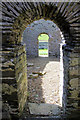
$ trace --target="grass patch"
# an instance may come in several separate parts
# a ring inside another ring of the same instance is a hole
[[[39,49],[39,55],[48,55],[48,49]]]
[[[50,37],[46,34],[40,34],[38,38],[39,42],[48,42],[49,38]]]

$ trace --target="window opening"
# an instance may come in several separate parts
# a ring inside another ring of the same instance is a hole
[[[49,49],[48,44],[49,36],[47,34],[43,33],[39,35],[38,38],[38,44],[39,42],[38,49],[38,56],[41,57],[48,57],[48,52],[49,50],[48,47]]]

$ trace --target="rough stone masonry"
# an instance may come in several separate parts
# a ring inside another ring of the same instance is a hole
[[[39,19],[41,20],[35,21],[27,26],[27,27],[24,32],[22,38],[23,36],[22,40],[23,38],[23,42],[25,42],[26,46],[27,56],[30,57],[37,57],[38,55],[38,47],[39,45],[38,36],[42,33],[48,34],[49,38],[48,47],[49,56],[59,56],[60,54],[60,45],[61,41],[60,30],[57,26],[56,24],[49,20]]]
[[[24,46],[22,43],[21,39],[23,32],[28,25],[40,19],[50,20],[56,23],[60,29],[64,37],[65,41],[65,45],[62,46],[62,50],[63,56],[62,55],[63,68],[62,73],[63,71],[63,88],[62,101],[62,105],[64,112],[64,116],[67,118],[80,118],[80,75],[79,71],[80,67],[80,20],[80,2],[59,2],[59,0],[56,0],[56,2],[45,2],[42,0],[42,2],[25,2],[25,0],[22,0],[22,2],[17,1],[19,0],[13,0],[17,2],[0,2],[0,10],[2,6],[2,22],[0,19],[0,27],[2,30],[2,45],[1,54],[0,56],[2,64],[1,69],[2,73],[1,80],[2,78],[3,91],[2,95],[3,97],[2,99],[4,104],[9,105],[9,109],[7,111],[8,114],[10,111],[11,118],[13,115],[13,120],[16,118],[18,120],[17,117],[20,117],[21,114],[25,105],[27,98],[27,81],[26,54]],[[15,57],[15,63],[13,67],[10,66],[13,66],[9,64]],[[4,114],[6,118],[7,117],[5,113],[7,107],[3,107]],[[7,61],[8,66],[6,68],[4,65]],[[14,99],[12,99],[12,97],[14,93],[15,95]],[[21,67],[16,68],[17,64]],[[7,89],[3,88],[8,87],[9,89],[5,88]],[[7,99],[10,97],[11,99]],[[5,91],[7,90],[8,90],[8,92]],[[12,79],[9,78],[12,77]],[[13,85],[17,84],[16,85],[16,86]],[[6,75],[5,73],[6,70]]]

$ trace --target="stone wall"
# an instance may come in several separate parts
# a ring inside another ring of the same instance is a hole
[[[0,3],[0,7],[2,7],[2,21],[0,21],[0,28],[2,29],[3,37],[2,41],[3,49],[3,57],[1,54],[1,59],[3,62],[4,60],[3,65],[7,62],[9,61],[11,62],[11,66],[10,63],[8,68],[7,66],[7,70],[5,66],[2,68],[3,74],[3,76],[1,76],[3,81],[3,101],[8,107],[7,103],[10,104],[11,107],[18,108],[19,106],[24,106],[25,100],[24,101],[25,98],[23,97],[25,92],[21,93],[22,94],[21,97],[22,98],[21,103],[23,105],[19,105],[18,98],[17,90],[21,90],[20,89],[16,89],[18,86],[13,89],[14,85],[15,84],[16,84],[16,80],[14,76],[16,72],[15,65],[16,67],[16,64],[12,63],[11,59],[14,58],[14,54],[16,54],[17,55],[18,51],[18,49],[14,52],[8,52],[8,50],[10,51],[11,48],[11,51],[12,51],[13,47],[12,44],[18,44],[18,48],[19,48],[20,47],[21,39],[20,39],[22,35],[23,31],[24,31],[28,24],[30,24],[34,21],[41,19],[50,20],[56,23],[60,29],[64,36],[68,48],[67,50],[65,45],[63,51],[63,58],[64,66],[63,64],[64,72],[64,81],[63,86],[64,84],[63,91],[63,100],[65,104],[63,104],[64,111],[71,119],[71,117],[75,117],[80,115],[80,92],[79,94],[80,88],[79,89],[80,84],[79,79],[80,79],[79,70],[79,64],[77,65],[80,54],[80,49],[75,49],[75,47],[79,47],[80,45],[80,3],[78,2],[60,2],[60,4],[58,0],[56,2],[45,2],[42,0],[42,2],[24,2],[24,0],[21,1],[23,2],[19,2],[18,0],[15,1],[17,2],[2,2]],[[16,109],[14,109],[12,113],[18,115],[19,111],[18,113]],[[10,46],[8,45],[12,46],[7,50],[8,49],[4,49]],[[71,51],[71,46],[74,49],[72,50]],[[75,63],[76,65],[69,65],[72,64]],[[7,110],[8,111],[10,110],[5,109],[5,110],[3,113]],[[11,95],[15,93],[15,95],[13,96]],[[24,81],[23,76],[22,78],[23,80],[21,81]],[[15,82],[10,83],[12,82],[10,81],[15,81]],[[17,60],[18,57],[15,56]],[[26,88],[22,85],[23,87],[21,88]],[[78,53],[78,57],[76,57],[77,55]],[[22,61],[24,61],[22,57]],[[76,58],[76,62],[74,62],[75,60]],[[22,75],[23,73],[21,69]],[[21,83],[24,84],[24,82]],[[11,84],[11,85],[8,84],[12,83]],[[23,107],[21,107],[22,110]],[[6,117],[8,115],[7,113]],[[70,57],[73,56],[75,57]],[[20,75],[19,78],[21,75],[20,73]],[[13,99],[11,98],[14,97]],[[23,99],[23,104],[22,102]],[[5,108],[7,107],[2,107]],[[7,80],[6,78],[7,76]]]
[[[7,118],[10,119],[10,115],[15,118],[16,116],[16,118],[21,115],[22,112],[27,98],[27,70],[26,63],[27,65],[26,59],[26,55],[25,46],[23,45],[12,45],[14,46],[3,47],[2,56],[2,86],[3,90],[2,88],[3,102],[3,118]]]
[[[80,71],[79,73],[80,69],[80,47],[75,47],[75,48],[68,46],[64,46],[63,44],[63,60],[64,74],[63,89],[63,103],[64,111],[67,116],[67,117],[72,118],[79,118],[80,116],[79,112],[80,114],[80,81],[79,83],[80,79]]]
[[[59,56],[60,52],[60,47],[59,45],[61,41],[60,33],[60,29],[58,28],[56,24],[49,20],[39,19],[41,20],[36,21],[31,24],[28,25],[23,34],[23,42],[25,42],[26,46],[27,56],[37,57],[38,55],[38,48],[39,44],[38,37],[41,33],[45,33],[49,35],[49,41],[48,46],[49,52],[49,56],[53,56],[54,55]]]

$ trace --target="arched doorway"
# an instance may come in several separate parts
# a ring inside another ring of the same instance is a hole
[[[18,113],[16,112],[17,115],[22,112],[24,107],[25,103],[27,97],[25,97],[25,89],[27,85],[26,78],[26,76],[23,71],[25,66],[25,72],[26,70],[26,64],[25,62],[26,58],[24,54],[25,53],[25,49],[21,42],[21,36],[26,26],[34,21],[34,20],[43,18],[46,19],[50,19],[56,23],[60,28],[63,34],[66,41],[66,44],[62,46],[63,51],[64,75],[63,97],[63,101],[64,113],[66,113],[69,117],[73,116],[72,117],[80,114],[79,111],[80,106],[79,93],[78,89],[79,87],[79,75],[78,71],[79,67],[79,64],[77,64],[79,59],[78,58],[76,63],[72,62],[76,57],[79,58],[80,52],[79,54],[80,48],[79,49],[80,42],[79,29],[80,15],[79,17],[80,6],[79,2],[49,2],[51,3],[47,2],[20,2],[16,1],[18,2],[2,2],[1,4],[3,7],[2,11],[3,15],[2,20],[3,26],[0,27],[3,29],[3,51],[6,53],[1,57],[4,57],[3,61],[6,63],[6,60],[8,63],[8,59],[11,62],[13,62],[13,58],[16,58],[14,63],[16,67],[16,68],[20,66],[21,64],[21,68],[20,69],[15,69],[15,67],[11,67],[13,68],[13,70],[11,69],[7,69],[8,74],[6,74],[5,76],[5,72],[3,70],[4,76],[3,74],[4,78],[7,75],[9,79],[8,79],[8,83],[7,87],[11,87],[12,88],[9,84],[10,84],[10,76],[13,76],[14,82],[15,83],[17,82],[15,89],[14,89],[15,95],[14,99],[9,99],[8,97],[4,98],[6,104],[6,101],[10,102],[11,107],[16,106],[18,111]],[[7,82],[3,78],[3,83]],[[8,96],[11,98],[10,93]],[[76,83],[77,81],[77,85],[72,83]],[[14,84],[12,84],[13,88],[14,88]],[[8,56],[8,55],[11,57],[10,59]],[[9,68],[12,66],[10,65],[9,65]],[[15,113],[14,110],[13,108],[13,112]],[[21,58],[22,60],[21,62],[20,60]],[[18,63],[18,65],[15,64]],[[8,71],[11,70],[13,71]],[[18,73],[20,72],[21,74]],[[19,106],[19,110],[18,108]]]
[[[49,57],[49,36],[47,34],[43,33],[41,33],[38,37],[38,56],[41,57]]]
[[[48,115],[52,116],[53,114],[57,115],[60,114],[61,109],[60,98],[59,92],[60,92],[59,88],[60,78],[60,63],[59,54],[60,48],[59,44],[61,43],[60,30],[55,23],[49,20],[40,19],[40,20],[35,21],[32,23],[28,25],[23,34],[23,41],[26,45],[27,59],[27,67],[28,89],[28,99],[27,101],[30,112],[29,116],[30,115],[34,114],[35,115]],[[48,57],[49,53],[51,55]],[[38,57],[37,54],[37,50],[38,52]],[[47,109],[47,111],[44,110]],[[38,45],[38,50],[37,48]],[[44,106],[43,108],[41,107]],[[36,54],[36,58],[35,56]]]

